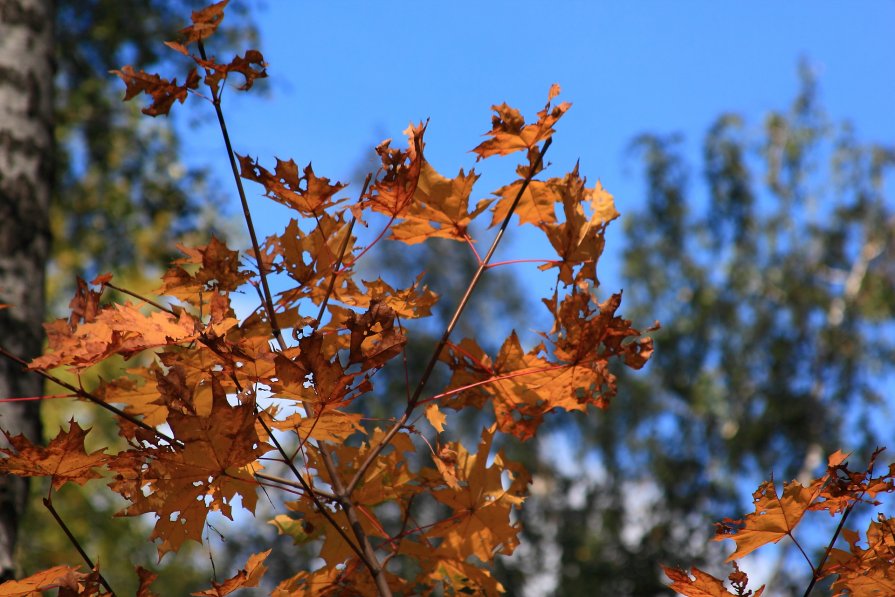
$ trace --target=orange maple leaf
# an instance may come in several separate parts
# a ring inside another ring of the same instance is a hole
[[[753,495],[755,512],[740,520],[726,519],[717,525],[718,529],[714,541],[729,539],[735,540],[737,550],[727,558],[727,562],[738,559],[767,544],[779,542],[784,537],[791,536],[793,530],[820,494],[820,488],[813,485],[806,488],[796,481],[785,483],[782,496],[777,496],[775,483],[771,480],[762,484]]]
[[[895,520],[880,514],[877,521],[871,521],[866,533],[868,547],[865,549],[859,546],[860,537],[858,533],[849,529],[843,529],[843,536],[848,541],[850,552],[834,549],[828,564],[822,571],[823,576],[836,575],[837,577],[832,586],[837,595],[850,595],[858,597],[895,594],[895,524]]]
[[[81,485],[92,479],[100,478],[100,474],[93,469],[105,466],[110,458],[102,449],[87,454],[84,447],[84,439],[89,429],[84,430],[72,418],[68,432],[60,430],[59,434],[45,447],[35,445],[22,435],[13,436],[3,429],[3,432],[13,449],[0,448],[0,453],[5,454],[7,458],[0,460],[0,471],[10,474],[27,477],[42,476],[51,477],[52,487],[57,490],[69,481]]]
[[[574,269],[581,266],[580,276],[590,281],[595,286],[599,284],[596,275],[596,264],[602,254],[605,242],[604,237],[606,226],[619,215],[615,208],[613,198],[598,182],[593,189],[586,188],[586,179],[579,177],[577,164],[574,170],[561,179],[556,178],[548,181],[555,198],[561,202],[565,220],[561,223],[544,220],[539,224],[532,220],[544,231],[553,247],[560,258],[560,262],[551,262],[539,267],[542,271],[555,267],[559,268],[559,278],[565,285],[571,285],[574,281]],[[543,216],[543,209],[536,214],[539,219]],[[586,205],[590,214],[585,211]]]
[[[191,593],[191,595],[202,597],[224,597],[239,589],[252,587],[256,587],[267,570],[267,568],[263,563],[272,550],[269,550],[251,555],[248,559],[245,568],[238,571],[237,574],[221,583],[213,582],[213,588]]]
[[[733,593],[725,588],[723,581],[697,568],[693,567],[689,573],[683,570],[662,566],[664,572],[669,579],[673,581],[669,587],[678,593],[687,597],[735,597],[747,595],[754,597],[761,597],[765,587],[761,587],[754,592],[750,591],[746,592],[745,588],[749,578],[734,565],[735,569],[729,577],[737,592]]]
[[[87,574],[78,571],[78,567],[73,567],[65,565],[60,565],[39,572],[23,579],[6,581],[0,585],[0,597],[33,597],[42,594],[38,592],[50,591],[56,589],[67,589],[78,594],[80,582],[87,578]]]
[[[456,178],[450,179],[438,173],[428,161],[424,161],[413,201],[407,211],[401,215],[403,221],[391,228],[391,238],[410,244],[416,244],[430,238],[446,238],[461,241],[467,240],[467,228],[474,218],[487,209],[492,201],[486,199],[479,201],[474,210],[469,213],[468,208],[469,198],[474,185],[479,176],[472,170],[467,176],[461,168]]]
[[[518,543],[517,535],[521,529],[519,525],[511,521],[510,511],[523,503],[522,492],[527,481],[525,477],[517,476],[507,490],[502,485],[501,476],[507,469],[508,464],[499,452],[491,466],[487,466],[496,425],[482,432],[482,438],[475,454],[470,454],[459,442],[450,446],[457,452],[457,487],[450,486],[433,492],[435,499],[451,508],[454,513],[451,517],[433,526],[425,535],[431,538],[442,538],[440,549],[461,561],[471,554],[485,562],[491,561],[498,553],[511,554]]]
[[[257,161],[245,156],[237,156],[240,161],[240,177],[259,183],[264,187],[266,196],[288,207],[296,210],[307,217],[318,216],[326,209],[336,205],[341,201],[335,201],[333,196],[348,185],[338,182],[331,184],[328,178],[316,176],[310,163],[305,167],[300,175],[296,164],[293,160],[285,161],[278,159],[273,173],[259,165]]]
[[[231,504],[237,493],[241,495],[243,508],[254,512],[257,485],[247,469],[268,448],[260,443],[255,428],[254,404],[230,405],[217,377],[211,377],[213,401],[211,413],[205,416],[169,411],[168,422],[178,444],[124,451],[110,459],[109,467],[118,474],[110,487],[133,503],[121,514],[132,515],[154,512],[159,517],[151,538],[160,540],[159,555],[179,549],[186,539],[201,541],[201,532],[210,510],[218,510],[231,519]]]
[[[482,143],[472,150],[478,155],[477,161],[495,155],[506,155],[516,151],[532,149],[536,144],[550,138],[554,132],[553,126],[572,105],[568,101],[551,108],[551,102],[560,92],[559,85],[553,84],[548,95],[548,101],[543,110],[539,111],[537,122],[526,126],[520,111],[505,104],[491,106],[496,113],[492,119],[492,130],[486,133],[493,138]]]

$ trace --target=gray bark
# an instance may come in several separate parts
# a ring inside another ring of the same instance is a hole
[[[0,346],[24,359],[31,359],[40,353],[42,347],[44,310],[44,276],[50,245],[48,216],[53,180],[53,37],[54,5],[52,0],[0,0],[0,302],[11,306],[0,310]],[[19,527],[27,500],[28,485],[25,479],[3,475],[0,479],[0,578],[7,579],[15,576],[14,556]],[[0,403],[0,427],[14,434],[23,434],[34,442],[42,440],[38,401]],[[43,392],[42,379],[10,361],[0,358],[0,398],[38,396]],[[0,436],[0,445],[6,445],[6,439]]]

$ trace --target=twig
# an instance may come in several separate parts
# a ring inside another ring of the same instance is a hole
[[[177,313],[172,309],[139,294],[121,287],[114,285],[110,283],[106,283],[105,286],[142,301],[160,310],[168,313],[176,317]]]
[[[328,287],[320,306],[316,322],[313,328],[316,331],[320,324],[329,300],[334,290],[336,280],[340,272],[345,252],[349,243],[352,232],[356,222],[356,217],[352,217],[346,235],[341,244],[337,260],[332,269],[332,273]],[[372,173],[368,173],[359,196],[362,198],[368,187],[372,177]]]
[[[90,393],[63,380],[41,369],[29,369],[26,361],[10,353],[0,346],[0,355],[21,365],[27,370],[35,373],[56,384],[69,390],[74,394],[91,402],[111,412],[133,424],[141,428],[154,434],[159,438],[164,440],[171,444],[177,443],[175,439],[161,432],[129,414],[111,405]]]
[[[834,545],[838,538],[850,513],[857,502],[853,502],[847,506],[832,538],[825,550],[823,557],[816,569],[813,570],[812,578],[802,597],[808,597],[819,579],[819,575],[822,571],[825,564],[830,555]]]
[[[69,540],[81,556],[90,569],[96,572],[102,585],[113,597],[115,593],[106,580],[96,567],[88,555],[52,505],[51,498],[47,497],[43,499],[43,504],[49,511]]]
[[[212,99],[229,160],[235,183],[237,188],[255,256],[257,261],[259,274],[264,295],[265,309],[267,313],[273,336],[282,342],[282,333],[277,323],[274,312],[274,307],[260,248],[243,185],[241,179],[221,106],[219,94],[211,87]],[[203,42],[199,39],[198,48],[202,59],[208,61]]]
[[[378,444],[372,448],[366,458],[357,470],[346,490],[349,496],[363,478],[366,472],[381,452],[404,425],[419,402],[421,395],[448,340],[483,273],[487,268],[490,261],[506,230],[518,204],[536,172],[539,171],[544,155],[552,143],[552,137],[544,143],[535,163],[529,170],[488,251],[482,260],[435,349],[413,394],[410,399],[403,415],[397,420]]]

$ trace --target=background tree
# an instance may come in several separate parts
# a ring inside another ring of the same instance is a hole
[[[42,350],[44,310],[44,273],[49,251],[48,215],[53,179],[53,35],[52,2],[37,0],[4,0],[0,6],[0,302],[8,307],[0,309],[0,333],[9,349],[27,359],[36,357]],[[27,498],[28,483],[24,479],[3,475],[0,479],[0,580],[14,576],[13,552]],[[39,442],[41,433],[37,402],[0,403],[0,424]],[[43,393],[40,377],[23,375],[16,363],[3,359],[0,365],[0,396],[35,397]]]
[[[729,546],[710,543],[714,520],[741,513],[757,483],[773,472],[776,479],[808,478],[839,447],[866,460],[875,445],[892,445],[891,430],[875,422],[891,418],[891,398],[883,394],[895,355],[891,332],[895,310],[895,208],[883,185],[892,181],[893,147],[860,141],[849,123],[830,123],[820,105],[814,78],[802,68],[802,90],[788,111],[769,113],[759,128],[734,113],[719,115],[702,140],[702,162],[696,167],[680,135],[644,134],[631,147],[644,169],[644,208],[626,214],[625,297],[635,321],[654,314],[664,326],[656,335],[656,352],[644,376],[622,376],[619,394],[611,408],[586,419],[576,419],[567,443],[580,446],[578,466],[593,473],[571,477],[558,472],[544,478],[550,489],[539,506],[526,511],[528,531],[543,539],[523,569],[535,571],[538,561],[559,568],[557,595],[671,594],[658,563],[719,563]],[[805,582],[786,573],[768,583],[777,590],[804,590]],[[783,572],[789,555],[784,547],[775,570]]]

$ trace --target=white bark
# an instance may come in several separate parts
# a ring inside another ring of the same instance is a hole
[[[0,346],[27,360],[40,353],[43,338],[41,325],[44,317],[44,272],[49,250],[48,212],[53,182],[53,33],[54,9],[52,0],[0,0],[0,302],[10,306],[0,310]],[[20,523],[26,502],[28,485],[24,479],[0,475],[0,579],[12,578],[15,573],[13,557]],[[37,401],[29,402],[0,403],[0,428],[39,441],[41,433]],[[41,395],[43,384],[38,376],[24,372],[18,364],[0,358],[0,398]],[[5,438],[0,437],[0,445],[6,445]]]

